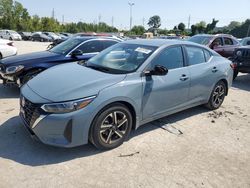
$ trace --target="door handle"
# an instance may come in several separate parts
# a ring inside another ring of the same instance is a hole
[[[218,67],[213,67],[212,72],[214,73],[218,71],[217,68]]]
[[[185,81],[189,79],[189,77],[187,77],[184,73],[180,78],[181,81]]]

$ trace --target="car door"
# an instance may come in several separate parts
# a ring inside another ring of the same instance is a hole
[[[168,112],[184,107],[188,100],[189,85],[190,83],[189,73],[187,67],[185,67],[183,52],[182,46],[172,46],[168,47],[160,52],[157,57],[156,56],[147,69],[152,69],[156,65],[160,65],[164,66],[168,69],[168,73],[164,76],[155,76],[155,75],[143,77],[143,99],[142,103],[143,117],[143,121],[154,117],[158,117]]]
[[[199,103],[199,102],[207,100],[208,96],[210,96],[211,89],[215,83],[216,77],[217,69],[216,65],[212,62],[212,54],[207,50],[200,47],[192,46],[185,46],[186,55],[188,64],[188,67],[191,79],[190,81],[189,100],[190,103]]]
[[[239,45],[237,41],[235,41],[232,39],[228,37],[223,37],[224,45],[224,57],[232,57],[234,52],[235,48]]]

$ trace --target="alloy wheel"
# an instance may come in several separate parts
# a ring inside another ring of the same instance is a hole
[[[225,90],[223,86],[221,85],[217,85],[215,89],[214,90],[212,97],[212,100],[214,107],[217,107],[221,105],[223,101],[225,93]]]
[[[106,144],[113,144],[117,142],[122,139],[123,139],[124,135],[125,135],[128,128],[128,118],[124,112],[118,111],[113,111],[113,112],[107,115],[102,122],[100,128],[99,134],[102,141]]]

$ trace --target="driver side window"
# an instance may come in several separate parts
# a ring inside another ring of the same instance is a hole
[[[100,41],[96,40],[94,41],[90,41],[83,44],[79,47],[76,49],[80,50],[84,53],[97,53],[101,51],[102,51],[103,47],[102,48],[102,43]]]
[[[184,63],[182,50],[181,46],[174,46],[176,47],[172,47],[164,49],[153,61],[152,64],[152,68],[156,65],[161,65],[165,67],[170,70],[170,69],[174,69],[183,67]]]

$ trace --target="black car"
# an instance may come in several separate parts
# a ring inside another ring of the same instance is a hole
[[[44,34],[40,33],[35,33],[31,36],[31,40],[33,41],[48,42],[52,42],[53,40],[53,39],[49,37]]]
[[[21,36],[23,40],[25,40],[26,41],[31,39],[32,33],[30,32],[18,32]]]
[[[81,62],[86,61],[92,57],[96,55],[101,51],[121,41],[120,39],[108,37],[73,37],[61,43],[51,49],[46,51],[38,52],[11,57],[0,60],[0,79],[2,79],[4,84],[16,84],[19,86],[21,86],[38,74],[43,71],[49,68],[60,64],[81,61]]]
[[[234,75],[234,79],[236,78],[239,72],[244,73],[250,73],[250,46],[243,46],[238,48],[237,48],[234,53],[234,57],[232,59],[233,63],[234,61],[235,68]]]

